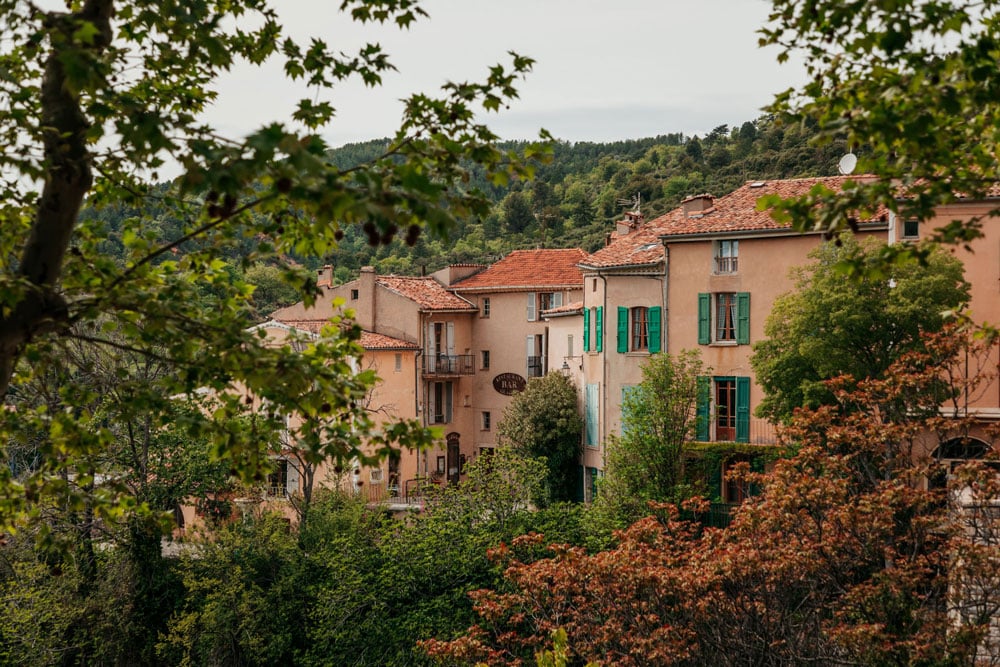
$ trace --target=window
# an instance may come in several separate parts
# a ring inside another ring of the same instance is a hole
[[[288,470],[288,460],[282,459],[274,462],[275,468],[268,476],[268,484],[267,495],[274,497],[284,497],[286,494]]]
[[[428,385],[428,394],[427,421],[431,424],[450,423],[452,420],[453,386],[453,382],[433,382]]]
[[[562,293],[557,292],[538,293],[539,306],[539,310],[543,311],[562,306]]]
[[[915,239],[919,237],[919,221],[915,220],[906,220],[903,224],[903,239]]]
[[[599,384],[593,383],[585,386],[584,406],[585,412],[585,444],[590,447],[599,447],[599,436],[598,432],[599,422]]]
[[[593,502],[596,496],[597,485],[597,481],[599,478],[599,472],[597,468],[591,467],[586,467],[584,473],[584,502],[589,503]]]
[[[359,290],[357,289],[351,289],[350,292],[350,296],[351,300],[358,300],[359,298]]]
[[[574,336],[571,334],[567,334],[567,357],[569,358],[574,357]]]
[[[596,292],[597,290],[597,285],[598,283],[597,278],[593,278],[595,279],[592,279],[592,292]]]
[[[443,475],[446,470],[446,457],[442,455],[436,456],[436,464],[435,473]]]
[[[699,344],[726,343],[749,344],[750,335],[749,331],[750,299],[749,293],[715,293],[715,294],[698,294],[698,315],[699,319],[698,338]]]
[[[648,321],[647,323],[648,308],[644,307],[633,307],[630,312],[631,314],[631,341],[630,350],[648,350]]]
[[[526,337],[526,354],[527,360],[526,377],[543,377],[545,370],[544,358],[542,355],[543,336],[539,335],[530,335]]]
[[[487,411],[483,411],[481,414],[482,424],[482,430],[487,431],[491,430],[491,412]]]
[[[370,482],[374,484],[378,484],[383,482],[383,473],[382,469],[370,469]]]
[[[402,353],[395,353],[395,359],[394,372],[401,372],[402,368]]]
[[[738,258],[739,240],[720,240],[715,243],[715,272],[721,274],[736,273],[738,270]]]
[[[750,413],[749,409],[750,377],[698,377],[698,384],[696,438],[701,441],[749,442]]]
[[[719,341],[736,341],[736,295],[733,293],[721,293],[715,295],[716,307],[715,312],[716,316],[714,340]]]
[[[483,297],[481,300],[481,307],[480,316],[483,318],[490,318],[490,313],[491,305],[489,297]]]
[[[282,458],[272,460],[273,467],[272,472],[268,474],[267,483],[265,490],[266,494],[270,497],[277,498],[284,498],[299,491],[299,472],[294,463]]]
[[[490,368],[490,350],[482,350],[481,353],[481,368],[485,370]]]
[[[617,352],[624,353],[632,351],[656,353],[660,351],[660,343],[661,307],[618,307],[617,338]]]
[[[744,479],[737,479],[732,476],[734,469],[738,463],[748,461],[742,457],[726,461],[723,465],[723,485],[722,494],[724,502],[738,504],[742,503],[751,495],[749,483]]]
[[[527,321],[536,321],[536,294],[533,292],[527,294]]]

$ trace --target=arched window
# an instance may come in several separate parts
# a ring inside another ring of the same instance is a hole
[[[986,442],[978,438],[963,436],[943,441],[934,452],[931,457],[943,465],[938,472],[929,479],[928,483],[930,488],[944,488],[953,469],[957,466],[972,460],[979,460],[984,458],[992,451],[992,447]]]

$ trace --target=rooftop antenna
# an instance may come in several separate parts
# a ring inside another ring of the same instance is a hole
[[[850,151],[840,159],[838,163],[838,170],[841,175],[847,175],[852,174],[857,165],[857,157]]]
[[[634,213],[641,214],[641,192],[637,192],[635,196],[628,198],[621,198],[617,199],[617,204],[621,206],[631,207]]]

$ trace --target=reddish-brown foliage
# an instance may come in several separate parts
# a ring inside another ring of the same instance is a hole
[[[641,520],[619,535],[616,548],[591,555],[573,546],[552,547],[551,557],[528,563],[518,560],[519,543],[494,555],[508,561],[505,591],[477,591],[473,596],[482,621],[458,641],[424,643],[429,654],[443,661],[520,664],[548,644],[553,629],[565,628],[575,659],[618,665],[745,664],[987,664],[989,624],[1000,609],[997,507],[1000,485],[992,468],[973,464],[957,470],[948,489],[928,484],[942,464],[929,456],[938,442],[968,433],[974,425],[954,412],[943,419],[938,408],[951,397],[969,395],[961,373],[949,376],[954,360],[976,357],[982,345],[955,331],[929,339],[929,352],[903,358],[885,380],[864,382],[851,391],[841,389],[854,383],[835,383],[839,405],[800,413],[784,436],[799,452],[764,475],[742,473],[764,490],[741,508],[726,530],[706,529],[680,520],[675,508],[660,507],[658,517]]]

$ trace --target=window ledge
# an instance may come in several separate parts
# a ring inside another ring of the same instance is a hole
[[[740,343],[733,341],[715,341],[709,344],[710,347],[735,347],[740,345]]]
[[[646,350],[636,350],[634,351],[630,351],[626,353],[625,352],[626,356],[643,357],[647,357],[651,354]]]

